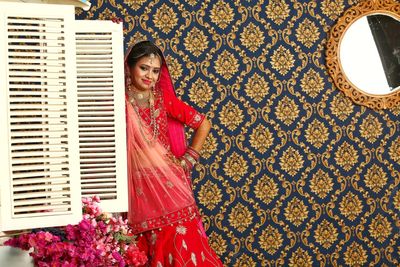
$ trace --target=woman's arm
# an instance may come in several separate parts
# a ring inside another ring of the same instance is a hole
[[[200,153],[202,147],[211,128],[211,124],[209,120],[206,119],[208,118],[204,118],[202,122],[195,132],[192,141],[191,146],[196,152]]]
[[[188,147],[185,153],[181,158],[181,165],[184,170],[189,173],[191,170],[199,160],[200,156],[200,152],[202,147],[211,128],[211,122],[204,117],[203,116],[203,120],[195,131],[192,141],[191,145]]]
[[[195,110],[195,109],[176,97],[173,93],[164,92],[164,101],[167,111],[167,115],[177,120],[195,130],[190,147],[198,153],[200,152],[202,147],[211,128],[211,123],[207,119],[204,114],[201,114]]]

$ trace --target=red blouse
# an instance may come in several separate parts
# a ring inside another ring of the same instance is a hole
[[[175,119],[188,126],[194,129],[198,128],[206,116],[198,112],[192,107],[185,103],[179,99],[173,94],[169,93],[164,93],[164,102],[167,113],[168,116]]]
[[[174,119],[190,127],[190,128],[197,129],[205,118],[205,115],[198,112],[195,109],[176,97],[174,93],[165,93],[162,97],[159,95],[154,96],[156,100],[155,105],[155,113],[159,113],[156,120],[159,128],[159,133],[158,137],[162,144],[169,150],[170,148],[170,143],[168,135],[167,126],[167,117]],[[139,111],[141,116],[146,122],[149,126],[151,119],[150,112],[150,108],[140,108]]]

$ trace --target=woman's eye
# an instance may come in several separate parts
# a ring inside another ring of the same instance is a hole
[[[144,71],[148,70],[146,69],[148,68],[144,66],[140,66],[140,69]]]
[[[154,70],[153,73],[155,74],[159,74],[160,72],[160,70]]]

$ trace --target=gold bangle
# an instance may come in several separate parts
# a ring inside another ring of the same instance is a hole
[[[193,167],[197,162],[190,154],[186,153],[185,153],[184,157],[192,164]]]

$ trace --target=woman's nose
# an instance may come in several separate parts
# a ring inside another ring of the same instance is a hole
[[[146,74],[147,78],[152,79],[153,80],[155,75],[154,74],[152,71],[148,71]]]

